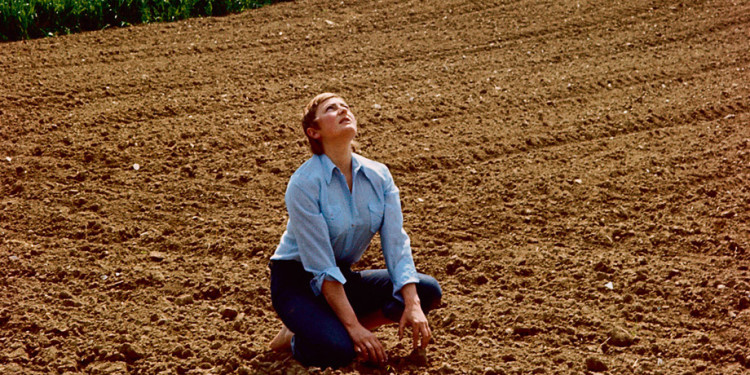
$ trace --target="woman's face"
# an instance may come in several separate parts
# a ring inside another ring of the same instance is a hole
[[[316,122],[319,129],[308,128],[308,131],[312,130],[317,136],[313,136],[313,138],[319,139],[323,142],[342,141],[351,141],[357,133],[357,123],[356,119],[346,103],[342,98],[334,97],[325,101],[319,105],[316,111]]]

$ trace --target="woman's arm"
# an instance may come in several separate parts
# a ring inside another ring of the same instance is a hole
[[[402,339],[404,328],[409,325],[412,329],[413,339],[413,349],[419,348],[425,349],[429,343],[432,335],[427,319],[421,307],[421,302],[416,290],[416,284],[411,283],[403,286],[401,292],[405,304],[405,308],[399,323],[399,339]]]
[[[354,343],[356,352],[363,354],[366,359],[383,363],[388,360],[383,347],[375,335],[363,326],[359,322],[355,313],[349,302],[342,284],[338,281],[324,280],[322,287],[322,293],[326,300],[340,320],[348,332]]]
[[[412,328],[414,348],[426,348],[432,336],[428,322],[421,306],[415,283],[419,281],[411,252],[410,241],[403,227],[403,215],[401,211],[399,192],[389,171],[386,169],[386,179],[384,189],[385,206],[384,211],[384,220],[380,230],[382,247],[387,267],[394,285],[394,297],[402,297],[405,307],[399,323],[399,338],[403,336],[404,328],[408,326]]]

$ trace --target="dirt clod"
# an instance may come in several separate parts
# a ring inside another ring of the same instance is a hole
[[[587,370],[589,371],[596,372],[603,372],[608,371],[608,367],[601,359],[594,357],[587,357],[585,361],[585,365]]]
[[[515,335],[524,336],[530,336],[538,334],[541,330],[537,327],[533,326],[519,325],[515,325],[513,328],[513,332]]]
[[[738,302],[737,307],[740,310],[744,310],[750,307],[750,298],[744,296],[740,298]]]
[[[124,357],[128,362],[136,361],[144,357],[144,353],[137,345],[130,343],[124,343],[120,346],[119,351]]]
[[[426,350],[421,348],[417,348],[412,351],[406,359],[417,366],[423,367],[428,365],[428,359]]]
[[[223,318],[229,320],[233,320],[238,316],[238,312],[235,308],[226,307],[222,310],[221,314]]]
[[[452,374],[456,372],[455,368],[453,366],[446,362],[445,362],[439,367],[438,372],[441,374]]]
[[[217,286],[213,285],[209,285],[209,286],[204,287],[201,291],[202,298],[212,300],[217,299],[221,297],[221,291]]]
[[[175,304],[179,306],[183,306],[191,304],[194,302],[193,296],[190,294],[185,294],[178,297],[174,300]]]
[[[164,260],[165,258],[165,254],[161,252],[155,251],[153,251],[149,253],[149,259],[156,262],[160,262]]]
[[[608,344],[619,347],[627,347],[633,344],[634,338],[628,331],[620,327],[616,327],[611,330],[609,334]]]

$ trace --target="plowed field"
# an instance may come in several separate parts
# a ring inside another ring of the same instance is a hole
[[[265,346],[280,327],[269,298],[268,261],[287,223],[283,196],[289,176],[310,155],[298,122],[303,105],[319,91],[341,92],[360,120],[359,153],[388,165],[401,191],[406,227],[419,271],[436,276],[444,288],[444,306],[429,317],[436,336],[424,364],[409,356],[410,341],[397,339],[397,329],[389,326],[377,332],[392,358],[387,369],[354,364],[339,373],[574,374],[605,369],[612,374],[735,374],[750,373],[750,3],[745,0],[671,0],[369,1],[353,0],[282,3],[232,16],[108,30],[0,45],[0,374],[176,374],[321,373],[321,369],[304,369],[287,356],[270,353]],[[384,263],[376,242],[357,267],[378,267]]]

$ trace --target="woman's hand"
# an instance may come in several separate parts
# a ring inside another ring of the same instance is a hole
[[[432,336],[428,321],[419,304],[410,306],[407,305],[401,318],[399,325],[399,340],[403,337],[404,328],[408,326],[412,328],[413,342],[413,348],[415,349],[420,348],[425,349],[429,343]]]
[[[387,360],[387,356],[383,347],[375,335],[370,331],[361,325],[359,325],[347,330],[354,343],[355,350],[364,360],[379,363],[385,363]]]
[[[365,360],[380,363],[385,363],[387,359],[384,348],[374,334],[360,324],[347,298],[342,284],[337,281],[324,280],[322,287],[322,292],[328,303],[339,318],[349,334],[354,344],[355,351]]]
[[[405,308],[399,323],[399,339],[402,338],[405,327],[411,327],[413,336],[413,349],[421,348],[425,350],[430,341],[432,336],[428,321],[421,307],[420,301],[417,294],[415,284],[407,284],[402,289],[402,295],[405,301]]]

